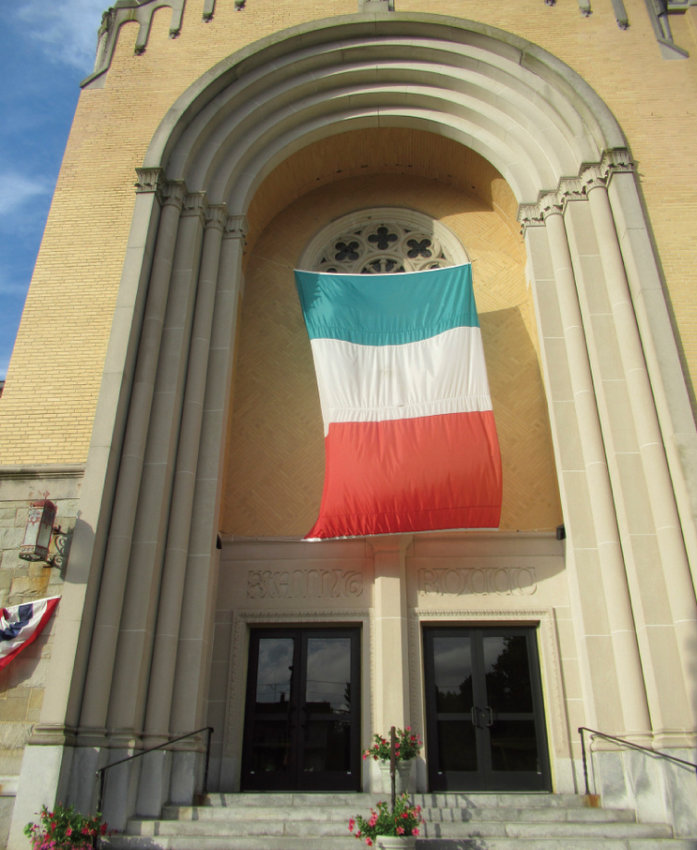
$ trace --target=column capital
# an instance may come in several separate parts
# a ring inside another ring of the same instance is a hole
[[[205,225],[206,229],[216,229],[222,232],[225,228],[227,217],[227,208],[226,204],[220,204],[218,205],[207,205],[205,212]]]
[[[134,186],[137,193],[149,193],[160,192],[164,181],[164,170],[159,167],[150,168],[136,167],[137,180]]]
[[[202,191],[186,194],[183,200],[182,207],[182,217],[187,216],[198,216],[203,222],[206,211],[206,193]]]
[[[183,206],[187,191],[184,181],[167,181],[162,185],[160,193],[161,202],[163,206],[174,206],[181,210]]]
[[[635,165],[627,148],[617,148],[605,151],[599,162],[582,166],[578,176],[560,178],[557,189],[541,192],[536,203],[521,203],[518,210],[518,219],[524,232],[529,226],[543,226],[547,218],[551,215],[563,214],[569,202],[587,199],[588,192],[601,186],[606,187],[614,173],[634,173]]]
[[[231,215],[227,217],[224,228],[224,238],[229,239],[245,239],[247,232],[247,220],[245,215]]]

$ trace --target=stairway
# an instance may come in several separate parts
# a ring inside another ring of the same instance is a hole
[[[587,807],[582,796],[541,794],[441,793],[413,795],[414,802],[422,805],[424,820],[416,850],[697,850],[697,839],[673,839],[671,827],[660,824],[638,824],[633,811]],[[206,806],[167,806],[160,820],[131,819],[124,834],[114,835],[102,845],[117,850],[260,850],[355,850],[366,845],[348,834],[348,819],[357,813],[364,814],[382,797],[370,794],[249,793],[208,795]]]

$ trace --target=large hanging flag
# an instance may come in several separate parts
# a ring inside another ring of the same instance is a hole
[[[0,609],[0,669],[6,667],[15,657],[20,652],[30,645],[39,635],[50,618],[61,597],[53,597],[45,599]]]
[[[501,507],[501,463],[472,284],[470,264],[448,268],[388,275],[332,274],[296,271],[296,282],[313,353],[325,430],[325,480],[319,518],[306,537],[310,539],[441,529],[498,527]]]

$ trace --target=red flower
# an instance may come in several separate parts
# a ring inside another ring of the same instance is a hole
[[[419,831],[417,827],[414,827],[412,830],[412,835],[416,835],[415,836],[419,834]]]
[[[366,845],[368,846],[372,846],[373,844],[372,838],[368,837],[366,839]]]

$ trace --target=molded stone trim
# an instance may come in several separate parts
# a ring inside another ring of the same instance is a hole
[[[627,147],[621,129],[603,102],[575,72],[542,49],[514,35],[470,21],[426,14],[395,14],[369,22],[363,16],[344,16],[298,26],[244,48],[216,65],[175,102],[153,137],[143,165],[165,165],[170,176],[185,179],[192,190],[209,188],[211,202],[227,202],[233,211],[243,213],[259,182],[292,151],[346,129],[394,123],[438,132],[447,123],[448,135],[484,156],[505,176],[521,202],[532,202],[541,190],[552,190],[565,175],[577,174],[584,163],[598,162],[605,150]],[[228,153],[222,155],[211,133],[212,109],[221,135],[224,127]],[[393,83],[394,61],[402,57],[404,79],[399,87]],[[327,110],[324,91],[338,86],[340,76],[341,93]],[[496,97],[481,81],[484,75],[497,81]],[[411,84],[409,103],[404,102],[404,84]],[[557,93],[549,99],[542,94],[549,89]],[[353,61],[347,70],[346,50]],[[391,62],[381,60],[388,50]],[[208,101],[217,92],[215,105]]]

